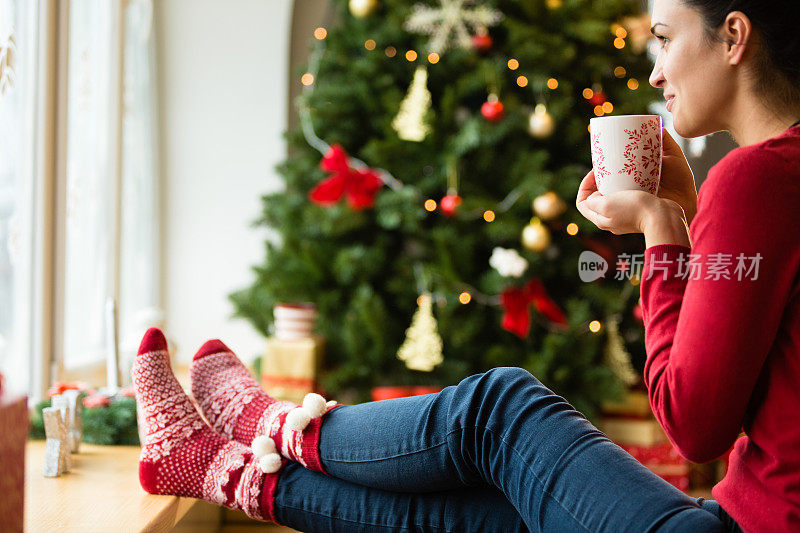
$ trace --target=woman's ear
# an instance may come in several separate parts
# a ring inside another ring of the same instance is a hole
[[[735,65],[740,64],[748,47],[753,45],[753,26],[748,16],[740,11],[733,11],[728,14],[725,21],[722,26],[722,38],[727,44],[728,64]]]

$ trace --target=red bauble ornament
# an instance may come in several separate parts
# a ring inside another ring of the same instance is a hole
[[[643,319],[642,308],[641,304],[636,304],[633,309],[632,312],[633,317],[639,322],[643,324]]]
[[[504,106],[495,95],[491,95],[487,101],[481,106],[481,114],[488,122],[498,122],[504,118]]]
[[[443,214],[449,217],[454,215],[458,207],[462,202],[462,198],[456,194],[448,194],[442,198],[439,205],[441,210]]]
[[[606,94],[602,91],[595,91],[589,101],[592,106],[596,106],[601,105],[608,101]]]
[[[482,53],[486,52],[492,48],[493,44],[493,40],[487,32],[483,34],[477,34],[472,37],[472,41],[473,47],[478,52]]]

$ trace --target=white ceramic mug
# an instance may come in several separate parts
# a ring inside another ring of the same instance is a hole
[[[659,185],[662,161],[662,119],[660,115],[620,115],[616,116],[598,117],[590,119],[591,152],[596,184],[599,192],[604,195],[625,190],[642,190],[655,195]]]

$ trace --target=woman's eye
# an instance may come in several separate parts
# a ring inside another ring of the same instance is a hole
[[[663,36],[659,35],[655,35],[655,37],[659,42],[660,40],[661,46],[662,48],[666,46],[666,45],[669,41],[669,39]]]

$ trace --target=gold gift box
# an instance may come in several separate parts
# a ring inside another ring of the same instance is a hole
[[[307,393],[316,391],[316,382],[324,351],[325,339],[319,335],[306,338],[289,340],[280,339],[273,337],[268,338],[262,366],[261,383],[269,394],[278,399],[291,401],[300,404]]]

